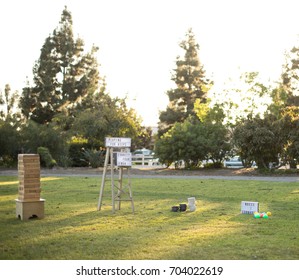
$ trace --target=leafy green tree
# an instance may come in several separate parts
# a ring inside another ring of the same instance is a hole
[[[189,116],[195,116],[194,107],[195,100],[199,98],[203,104],[206,100],[210,83],[205,77],[205,72],[199,58],[198,54],[199,46],[196,42],[192,29],[189,29],[184,40],[179,45],[185,53],[183,58],[177,56],[176,67],[172,76],[172,81],[176,83],[176,88],[170,89],[167,93],[169,99],[169,103],[165,111],[161,111],[159,118],[160,118],[159,125],[159,135],[161,135],[169,129],[177,122],[183,122]]]
[[[210,96],[213,106],[218,106],[218,112],[221,107],[222,112],[224,115],[223,122],[228,125],[232,127],[240,120],[249,118],[249,116],[254,117],[258,115],[263,116],[269,109],[270,104],[272,104],[272,99],[271,97],[272,89],[270,85],[265,85],[263,81],[260,80],[258,72],[246,72],[241,75],[237,81],[232,81],[221,91],[213,93],[213,96]]]
[[[296,168],[299,163],[299,108],[296,106],[287,106],[282,112],[282,116],[279,123],[282,135],[284,139],[282,152],[280,156],[283,164],[289,164],[291,168]]]
[[[299,135],[298,131],[299,123],[298,125],[299,107],[299,46],[294,46],[286,55],[286,60],[283,66],[281,78],[277,83],[277,87],[273,90],[271,95],[273,102],[269,108],[270,112],[278,118],[279,120],[280,131],[284,138],[283,148],[280,157],[282,164],[289,164],[292,169],[297,167],[299,156]]]
[[[45,125],[39,124],[31,120],[27,121],[22,127],[20,131],[21,139],[22,139],[20,144],[23,152],[28,153],[37,153],[38,148],[41,147],[47,148],[54,159],[58,161],[61,156],[67,154],[68,146],[67,144],[68,136],[62,132],[61,132],[60,128],[56,126],[52,123]]]
[[[154,140],[153,135],[152,137],[153,131],[151,127],[149,127],[141,126],[138,134],[137,138],[134,139],[132,146],[132,150],[134,150],[140,148],[145,148],[153,150],[154,148]]]
[[[83,159],[87,164],[93,168],[97,168],[102,166],[104,165],[105,157],[105,151],[103,150],[96,150],[84,149],[82,153],[83,153]]]
[[[14,118],[15,120],[21,117],[20,116],[18,109],[18,101],[19,95],[17,91],[13,92],[12,94],[10,84],[6,84],[5,87],[4,92],[3,94],[0,90],[0,119],[12,121]]]
[[[205,122],[207,123],[203,123],[204,132],[204,136],[206,137],[207,144],[206,142],[206,154],[205,158],[208,160],[212,160],[213,163],[215,167],[219,167],[221,166],[223,161],[228,154],[229,154],[231,149],[230,136],[229,130],[223,124],[219,123]]]
[[[224,121],[225,115],[222,107],[218,104],[217,103],[212,106],[211,105],[211,100],[207,99],[206,103],[201,103],[199,99],[197,99],[194,105],[194,110],[197,116],[201,122],[206,123],[214,123],[222,124]]]
[[[0,119],[0,165],[5,165],[12,166],[17,160],[17,156],[20,151],[21,151],[21,146],[20,144],[21,140],[20,135],[18,129],[19,126],[18,123],[13,123],[7,120],[4,120],[6,121]]]
[[[17,155],[20,151],[21,148],[20,143],[20,135],[19,131],[21,124],[21,118],[20,113],[18,110],[18,91],[12,92],[9,84],[6,84],[5,87],[4,92],[0,91],[0,165],[11,166],[15,164],[17,160]]]
[[[282,100],[285,106],[299,106],[299,47],[296,47],[296,46],[291,49],[289,53],[286,54],[286,62],[284,66],[283,67],[280,84],[280,91],[278,91],[280,99]]]
[[[200,159],[204,159],[205,155],[205,140],[202,134],[202,127],[194,124],[193,120],[187,119],[182,123],[178,122],[174,124],[174,126],[159,138],[156,143],[155,153],[159,157],[159,161],[164,164],[168,166],[172,164],[173,162],[177,164],[178,162],[183,160],[187,168],[192,166],[196,166],[200,163]],[[198,125],[199,121],[197,119],[196,122]]]
[[[238,154],[241,158],[246,166],[250,166],[253,161],[255,161],[259,169],[268,169],[273,162],[278,163],[279,161],[279,156],[282,152],[282,149],[284,141],[284,137],[281,131],[281,127],[278,120],[274,115],[270,114],[266,114],[264,118],[257,116],[254,118],[249,118],[237,124],[233,134],[233,142]]]
[[[78,110],[71,131],[73,135],[82,137],[87,139],[92,149],[99,149],[100,147],[104,147],[104,141],[106,136],[117,137],[128,137],[132,138],[133,146],[139,141],[139,137],[145,133],[145,129],[141,125],[141,121],[134,110],[127,107],[125,100],[126,99],[112,98],[107,94],[103,92],[100,92],[88,97],[90,99],[83,101],[87,103],[82,104],[82,110]]]
[[[28,121],[21,130],[24,150],[33,152],[39,147],[47,148],[56,161],[65,165],[73,164],[81,166],[82,148],[97,152],[97,150],[104,146],[104,137],[109,136],[125,136],[137,140],[142,135],[146,135],[141,125],[141,121],[134,110],[127,107],[125,99],[111,98],[106,92],[106,82],[99,75],[98,66],[96,55],[98,48],[93,46],[90,52],[84,53],[84,43],[81,38],[75,39],[73,35],[73,25],[71,13],[65,8],[62,13],[60,23],[51,35],[47,37],[42,47],[40,56],[33,69],[33,87],[28,81],[21,98],[20,105],[23,113]],[[82,143],[73,143],[73,139],[83,139]]]
[[[32,87],[28,84],[23,90],[20,105],[23,114],[28,118],[42,124],[51,122],[55,114],[62,112],[68,115],[72,115],[72,111],[83,98],[91,92],[93,92],[98,89],[99,75],[96,54],[98,48],[93,47],[90,53],[84,53],[84,44],[83,40],[79,38],[75,40],[73,34],[73,25],[71,13],[64,7],[59,25],[47,39],[42,47],[40,56],[33,69],[33,77],[34,86]]]
[[[189,116],[183,123],[177,123],[167,132],[156,141],[156,153],[162,163],[164,163],[169,166],[173,162],[177,162],[183,160],[187,168],[192,167],[198,167],[201,162],[205,160],[212,160],[215,165],[220,166],[221,163],[230,149],[230,145],[228,139],[228,131],[222,124],[209,122],[204,123],[199,121],[196,117]]]
[[[40,156],[41,167],[42,166],[49,168],[53,168],[56,164],[57,165],[56,161],[53,159],[51,154],[48,148],[42,147],[38,147],[37,152]]]

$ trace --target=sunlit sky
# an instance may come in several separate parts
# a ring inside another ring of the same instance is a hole
[[[157,125],[159,110],[165,110],[168,100],[165,92],[174,86],[171,80],[171,73],[174,68],[177,55],[182,54],[178,44],[183,39],[188,28],[192,27],[200,47],[199,56],[205,68],[207,77],[211,78],[219,85],[242,72],[259,71],[262,78],[277,80],[281,72],[285,52],[293,47],[298,38],[299,30],[298,1],[285,0],[281,1],[249,0],[98,0],[11,0],[0,2],[1,49],[0,56],[0,90],[4,89],[5,84],[9,83],[13,91],[21,91],[27,76],[31,79],[34,62],[39,58],[41,48],[47,36],[58,26],[65,4],[72,13],[74,37],[80,36],[85,42],[87,52],[93,43],[99,47],[99,58],[101,76],[106,76],[108,90],[112,96],[128,97],[128,103],[137,110],[145,125]]]

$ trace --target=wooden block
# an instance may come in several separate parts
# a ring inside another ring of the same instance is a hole
[[[26,188],[40,188],[40,182],[34,182],[28,183],[28,182],[25,184],[21,182],[19,182],[19,187]]]
[[[19,180],[19,186],[23,186],[27,187],[26,186],[30,187],[31,184],[34,188],[36,186],[34,185],[39,186],[40,186],[40,180],[38,179],[22,179],[24,180]]]
[[[38,163],[26,163],[22,164],[18,163],[18,170],[21,170],[19,171],[23,170],[27,169],[27,170],[31,169],[35,169],[40,170],[40,164]]]
[[[23,162],[25,161],[29,161],[38,160],[41,158],[37,155],[28,156],[24,155],[23,157],[18,157],[19,162],[20,161],[24,161]]]
[[[33,168],[27,169],[29,168],[22,168],[24,169],[19,169],[18,172],[19,176],[37,175],[40,175],[40,168]]]
[[[40,159],[38,158],[33,158],[29,159],[24,159],[18,160],[18,162],[20,165],[29,164],[38,164],[40,163]]]
[[[40,189],[42,188],[36,188],[34,189],[30,188],[26,189],[26,188],[24,189],[19,189],[19,194],[34,194],[32,193],[40,194],[42,190]]]
[[[24,201],[26,199],[31,199],[32,197],[32,199],[36,198],[34,199],[38,198],[39,200],[40,196],[40,192],[32,193],[22,192],[18,192],[19,197],[22,197]]]
[[[21,201],[38,201],[40,198],[40,194],[36,195],[18,195],[18,199]]]
[[[18,194],[20,195],[24,195],[33,194],[40,195],[41,191],[41,189],[26,189],[24,190],[19,190]]]
[[[38,172],[35,170],[29,169],[31,170],[22,170],[18,172],[19,176],[19,178],[37,178],[37,177],[39,178],[40,176],[40,172]]]
[[[31,165],[40,165],[40,163],[39,159],[32,159],[24,161],[22,160],[18,161],[18,165],[22,166]]]
[[[26,180],[33,179],[33,180],[35,179],[40,180],[40,174],[26,174],[24,175],[20,175],[18,176],[19,180]]]
[[[18,154],[18,160],[23,160],[40,158],[39,155],[40,154]]]
[[[19,184],[19,188],[40,188],[41,186],[40,181],[31,181],[21,182],[20,180]]]
[[[40,174],[26,174],[23,176],[19,175],[18,178],[19,176],[19,180],[40,180]]]
[[[16,217],[22,220],[28,220],[32,218],[40,218],[38,219],[44,218],[44,204],[45,200],[43,199],[41,199],[37,201],[21,201],[18,199],[16,199]]]
[[[29,187],[19,186],[18,190],[22,192],[22,191],[27,192],[35,191],[36,192],[40,192],[41,190],[40,186],[36,187]]]
[[[25,194],[34,193],[39,193],[41,192],[41,188],[19,188],[18,192],[19,194],[22,193],[27,193]]]
[[[23,185],[32,184],[39,184],[40,182],[40,177],[36,178],[25,178],[19,179],[19,184]]]

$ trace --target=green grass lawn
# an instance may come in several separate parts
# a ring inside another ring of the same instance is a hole
[[[140,260],[145,259],[200,259],[215,260],[226,259],[248,260],[277,259],[284,260],[299,259],[299,183],[264,182],[260,181],[242,181],[179,179],[132,179],[132,187],[136,214],[132,214],[130,202],[123,202],[121,210],[112,215],[111,208],[111,194],[108,185],[105,189],[102,211],[97,211],[97,206],[101,177],[80,177],[42,178],[42,198],[46,199],[45,206],[45,218],[22,221],[16,218],[15,211],[16,207],[14,199],[17,198],[18,186],[17,177],[1,176],[0,184],[0,259],[25,259],[29,260],[44,259],[105,259],[109,260],[122,259]],[[252,215],[240,214],[241,200],[256,201],[260,202],[260,211],[272,211],[272,216],[268,219],[254,219]],[[196,196],[197,208],[196,212],[171,212],[171,207],[187,200],[191,196]]]

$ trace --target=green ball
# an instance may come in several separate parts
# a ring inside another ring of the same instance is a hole
[[[254,216],[254,218],[260,218],[260,214],[259,213],[255,213]]]
[[[268,219],[269,218],[267,214],[264,214],[263,217],[263,219]]]

